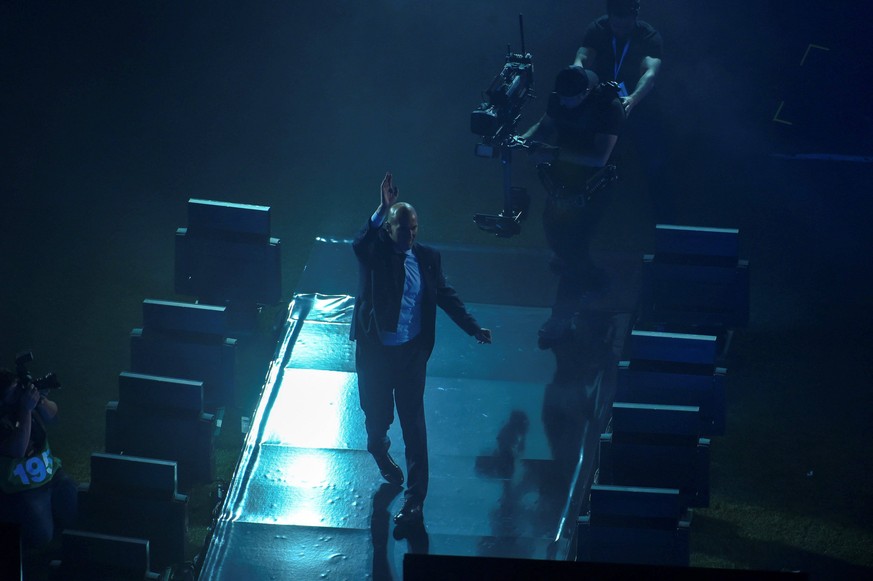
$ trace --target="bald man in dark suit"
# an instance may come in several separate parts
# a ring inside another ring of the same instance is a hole
[[[418,219],[415,209],[407,203],[397,201],[398,192],[390,172],[382,180],[379,206],[352,243],[359,265],[360,280],[350,338],[356,341],[356,366],[361,407],[365,413],[368,447],[384,479],[399,486],[405,481],[402,471],[389,454],[390,441],[387,432],[392,422],[395,403],[402,430],[408,471],[408,482],[403,506],[393,519],[398,524],[422,523],[422,509],[429,485],[427,439],[423,402],[427,362],[435,344],[436,308],[441,307],[457,325],[480,343],[491,343],[491,331],[481,327],[446,280],[441,268],[441,256],[436,249],[416,242]]]

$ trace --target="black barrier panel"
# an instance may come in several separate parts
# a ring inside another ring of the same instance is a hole
[[[145,329],[133,329],[130,337],[131,371],[137,373],[202,382],[203,405],[206,410],[212,411],[232,403],[235,389],[235,378],[237,343],[235,339],[223,338],[219,335],[156,332]]]
[[[176,493],[176,463],[139,457],[110,454],[94,453],[91,459],[91,482],[80,485],[78,497],[78,528],[94,532],[146,539],[150,542],[151,563],[156,567],[161,568],[184,561],[188,528],[188,496]]]
[[[226,307],[147,299],[143,303],[143,327],[151,331],[157,331],[169,333],[184,333],[189,334],[226,336],[227,328],[227,320]]]
[[[273,237],[263,243],[246,240],[198,236],[184,228],[178,228],[175,240],[175,291],[180,294],[198,297],[211,304],[242,300],[265,304],[276,304],[281,298],[281,268],[280,241]]]
[[[51,580],[72,581],[102,579],[158,579],[158,576],[150,571],[150,549],[148,540],[80,531],[68,530],[62,534],[62,560],[52,562]]]
[[[403,581],[430,581],[444,579],[455,581],[525,581],[532,579],[548,579],[552,581],[585,581],[589,580],[638,581],[645,579],[659,579],[679,581],[806,581],[810,576],[802,572],[767,571],[701,568],[603,563],[556,561],[420,554],[406,554],[403,563]]]
[[[613,404],[613,415],[610,432],[601,435],[598,484],[679,489],[682,507],[707,506],[709,501],[709,439],[698,437],[701,429],[698,407],[668,406],[619,402]]]
[[[188,226],[190,230],[200,232],[216,231],[226,233],[231,233],[255,237],[268,238],[270,233],[270,207],[264,206],[252,205],[190,198],[188,202]]]
[[[127,407],[121,402],[110,401],[106,409],[106,433],[105,446],[107,452],[173,461],[178,463],[179,487],[186,491],[194,484],[211,482],[214,474],[214,449],[216,418],[213,414],[183,414]]]
[[[91,491],[103,494],[127,494],[159,500],[172,500],[177,492],[177,466],[176,462],[143,457],[101,453],[91,453]]]
[[[122,372],[119,376],[119,400],[123,406],[141,409],[193,415],[199,415],[203,410],[203,383],[199,381],[193,381],[177,378],[126,372]]]
[[[658,224],[655,230],[655,250],[657,254],[670,255],[683,255],[737,258],[739,250],[739,230],[732,228],[719,228]]]

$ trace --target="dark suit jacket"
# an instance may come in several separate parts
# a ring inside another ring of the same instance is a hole
[[[383,229],[372,227],[369,221],[356,237],[352,246],[359,263],[359,288],[356,300],[350,339],[379,343],[379,330],[396,332],[405,280],[404,256],[396,251],[391,240]],[[452,287],[447,284],[441,268],[441,257],[438,251],[431,247],[415,243],[412,250],[418,261],[422,279],[423,292],[421,332],[424,347],[429,351],[433,348],[435,338],[436,306],[442,308],[457,325],[470,335],[477,333],[481,328]]]

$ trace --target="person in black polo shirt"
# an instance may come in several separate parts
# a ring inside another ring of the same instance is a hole
[[[600,17],[590,24],[583,35],[582,46],[578,49],[574,64],[592,69],[602,81],[614,80],[621,86],[620,98],[629,118],[634,109],[644,101],[654,88],[660,70],[663,47],[661,35],[648,23],[637,18],[640,0],[607,0],[607,14]]]
[[[628,118],[617,154],[623,154],[632,144],[636,147],[648,184],[654,207],[655,220],[660,223],[675,222],[675,210],[670,189],[666,182],[666,166],[669,155],[658,104],[658,95],[655,89],[662,65],[663,42],[660,33],[648,23],[638,18],[640,7],[640,0],[607,0],[607,13],[591,23],[584,33],[581,45],[577,52],[574,64],[592,69],[602,81],[616,81],[620,87],[619,96]]]

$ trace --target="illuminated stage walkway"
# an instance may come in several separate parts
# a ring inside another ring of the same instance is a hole
[[[537,330],[549,315],[557,278],[547,270],[548,253],[484,248],[441,247],[445,272],[482,325],[493,330],[494,344],[478,345],[440,312],[438,316],[437,345],[429,365],[425,401],[432,478],[425,508],[425,527],[397,540],[390,517],[402,502],[402,489],[384,483],[367,449],[354,372],[354,345],[348,337],[358,273],[348,241],[318,240],[294,300],[203,568],[202,579],[401,579],[403,555],[408,552],[562,560],[572,555],[575,519],[596,467],[597,445],[612,398],[615,366],[633,309],[639,257],[601,256],[613,280],[612,290],[579,320],[578,339],[558,349],[542,351],[537,346]],[[396,420],[390,431],[393,455],[404,469],[402,437]]]

